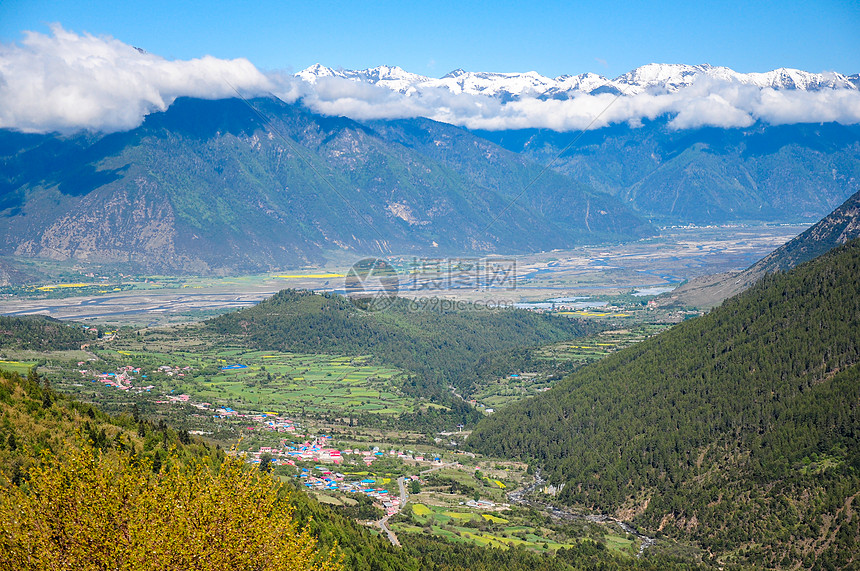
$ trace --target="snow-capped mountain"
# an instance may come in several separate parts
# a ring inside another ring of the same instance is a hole
[[[860,74],[848,76],[837,73],[812,73],[795,69],[783,68],[761,73],[739,73],[729,68],[709,65],[653,64],[642,66],[613,79],[590,73],[549,78],[536,72],[514,73],[471,72],[460,69],[451,72],[440,78],[433,78],[411,73],[395,66],[381,66],[364,70],[337,70],[316,64],[295,75],[308,83],[315,84],[322,78],[333,77],[379,85],[407,95],[423,90],[440,88],[456,94],[482,95],[502,99],[514,99],[523,97],[566,98],[581,93],[595,94],[605,92],[633,95],[643,93],[673,93],[706,79],[730,83],[783,90],[817,91],[827,89],[860,90]]]
[[[555,80],[543,76],[535,72],[513,73],[467,72],[460,68],[438,79],[429,79],[421,87],[444,88],[454,93],[462,93],[501,97],[508,95],[520,96],[529,95],[540,95],[555,86]]]
[[[412,91],[418,86],[428,82],[430,78],[408,72],[397,66],[380,66],[363,70],[337,70],[320,65],[316,64],[294,75],[311,84],[315,84],[322,78],[339,78],[379,85],[403,93],[408,93]]]

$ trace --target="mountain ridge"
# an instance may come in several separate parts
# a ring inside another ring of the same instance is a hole
[[[178,100],[167,111],[151,114],[138,129],[101,136],[92,134],[64,137],[0,131],[0,220],[0,252],[7,255],[126,264],[148,271],[207,273],[254,272],[322,262],[331,251],[353,254],[458,255],[536,251],[580,243],[636,239],[653,233],[653,228],[614,198],[598,193],[555,172],[543,173],[540,165],[456,127],[421,119],[409,119],[386,125],[315,114],[300,105],[270,99],[210,101],[186,98]],[[528,186],[528,199],[515,199]]]
[[[456,69],[438,79],[411,73],[397,66],[379,66],[362,70],[333,69],[318,63],[296,73],[295,77],[312,84],[323,78],[338,78],[378,85],[403,94],[411,94],[423,89],[444,89],[454,93],[465,93],[505,99],[532,96],[542,98],[569,98],[579,94],[610,93],[632,95],[643,93],[675,92],[703,80],[719,81],[742,85],[783,90],[816,91],[826,89],[860,90],[860,74],[847,75],[835,72],[816,73],[790,68],[779,68],[765,72],[740,73],[723,66],[650,63],[634,69],[612,79],[590,72],[574,75],[562,75],[552,78],[533,71],[519,73],[499,72],[475,72]]]
[[[767,274],[787,271],[828,251],[860,236],[860,191],[858,191],[830,214],[802,233],[742,272],[727,273],[695,279],[673,291],[658,297],[656,301],[660,306],[675,305],[706,307],[712,307],[752,286]]]
[[[860,127],[835,123],[775,125],[758,122],[748,127],[727,129],[712,127],[677,130],[665,119],[656,119],[637,125],[612,125],[577,135],[542,129],[499,131],[475,130],[476,134],[512,151],[521,153],[595,189],[613,195],[642,215],[661,224],[708,224],[755,220],[804,222],[824,217],[860,188]]]

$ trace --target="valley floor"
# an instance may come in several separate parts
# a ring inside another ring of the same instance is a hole
[[[435,296],[472,302],[488,301],[511,303],[530,302],[569,296],[614,295],[637,291],[645,293],[668,291],[687,280],[704,275],[744,269],[804,230],[806,225],[733,226],[665,228],[660,236],[628,244],[583,247],[573,250],[547,252],[510,257],[515,266],[517,278],[515,289],[508,282],[496,288],[444,287],[434,290],[431,278],[402,280],[399,295],[415,298]],[[319,291],[343,291],[345,276],[354,260],[345,258],[329,267],[275,272],[260,275],[218,278],[127,275],[89,269],[80,264],[55,265],[16,260],[44,280],[39,283],[0,286],[0,315],[40,314],[58,318],[121,325],[154,325],[192,321],[255,304],[286,287]],[[411,257],[393,256],[388,259],[401,276],[426,262]]]
[[[631,561],[646,551],[688,562],[702,562],[704,553],[695,546],[664,539],[658,541],[602,514],[564,509],[554,503],[555,491],[522,463],[463,451],[470,427],[453,423],[452,408],[405,391],[410,372],[378,361],[371,355],[264,350],[243,345],[239,337],[217,335],[190,322],[254,304],[285,287],[341,291],[348,266],[232,278],[106,276],[97,283],[57,282],[4,288],[0,312],[8,316],[36,313],[94,324],[100,337],[78,350],[58,351],[0,350],[0,368],[24,373],[35,364],[54,388],[117,415],[139,415],[197,435],[211,443],[247,454],[247,459],[306,490],[315,497],[386,533],[393,543],[413,533],[460,543],[507,548],[520,547],[541,554],[592,546]],[[416,288],[402,288],[399,295],[419,297],[429,294],[473,302],[492,297],[527,309],[595,322],[594,331],[575,339],[533,348],[532,369],[516,369],[475,381],[469,389],[448,387],[478,417],[549,389],[569,372],[649,337],[698,312],[691,308],[660,309],[647,302],[656,295],[700,275],[743,269],[803,230],[802,226],[667,229],[663,237],[631,244],[535,254],[516,258],[516,287],[485,290],[451,287],[432,291],[416,285],[430,283],[433,276],[416,273],[414,259],[392,259],[391,264]]]

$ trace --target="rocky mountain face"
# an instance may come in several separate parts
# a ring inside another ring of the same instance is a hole
[[[332,250],[366,254],[403,254],[430,255],[512,253],[643,237],[653,229],[612,196],[603,195],[459,128],[421,119],[362,124],[345,118],[324,117],[276,99],[206,101],[181,98],[165,112],[153,114],[136,130],[102,136],[89,134],[67,137],[0,132],[0,250],[3,254],[126,264],[149,271],[211,273],[259,271],[320,261]]]

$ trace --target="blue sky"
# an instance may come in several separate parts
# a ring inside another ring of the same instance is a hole
[[[4,0],[0,5],[0,42],[20,42],[24,29],[48,33],[47,23],[58,23],[71,32],[107,35],[169,59],[186,59],[209,55],[221,58],[245,57],[261,69],[296,71],[317,62],[332,67],[361,69],[382,64],[397,65],[416,73],[438,77],[458,67],[473,71],[535,71],[550,76],[590,71],[613,77],[647,63],[709,63],[747,72],[792,67],[814,72],[833,71],[849,74],[860,72],[860,3],[855,0],[808,2],[784,1],[699,3],[686,1],[613,3],[596,1],[574,2],[545,2],[531,6],[523,2],[441,2],[433,3],[376,1],[356,2],[298,2],[259,0],[255,2],[185,1],[124,2],[96,0],[85,2]]]

